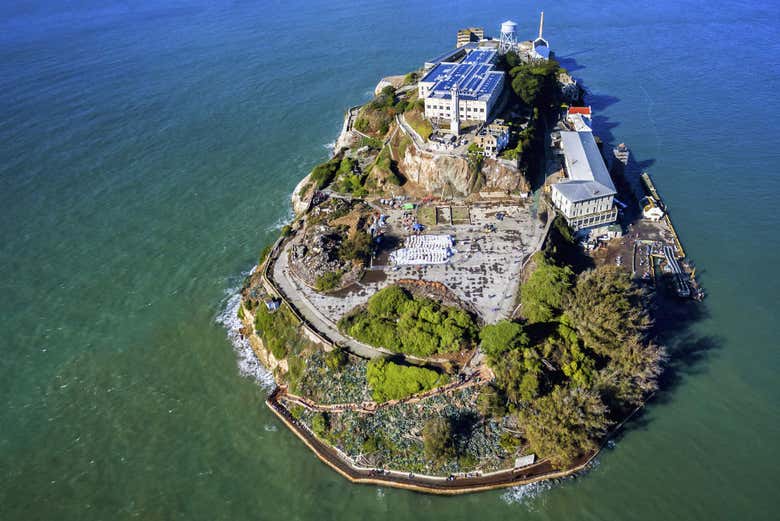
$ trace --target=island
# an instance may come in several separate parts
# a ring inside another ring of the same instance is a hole
[[[667,354],[658,341],[659,308],[666,312],[703,296],[665,206],[649,176],[633,167],[628,148],[623,143],[608,152],[592,128],[593,114],[583,87],[560,65],[543,34],[543,14],[536,40],[518,40],[515,22],[503,22],[498,38],[486,37],[481,27],[459,30],[456,47],[409,73],[381,79],[370,102],[348,109],[332,157],[305,176],[291,194],[295,217],[265,250],[243,286],[238,314],[255,355],[274,375],[277,386],[266,401],[269,407],[320,459],[349,480],[439,494],[455,494],[506,487],[575,474],[587,468],[606,442],[655,393]]]

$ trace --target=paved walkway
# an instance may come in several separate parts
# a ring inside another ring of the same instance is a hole
[[[271,275],[274,283],[284,294],[286,299],[293,304],[296,308],[312,326],[336,343],[345,347],[358,356],[365,358],[375,358],[392,354],[388,351],[378,349],[341,334],[333,321],[324,315],[306,299],[302,297],[303,289],[300,284],[289,272],[287,243],[282,249],[274,263]]]

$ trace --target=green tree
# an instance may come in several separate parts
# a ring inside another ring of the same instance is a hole
[[[566,297],[573,287],[574,273],[569,266],[560,267],[550,262],[542,252],[535,254],[536,267],[526,283],[521,286],[522,315],[531,322],[547,322],[553,320],[562,313]]]
[[[433,461],[438,463],[453,458],[456,452],[455,449],[453,429],[451,421],[443,417],[435,417],[430,420],[424,425],[422,433],[423,437],[424,450],[426,457]]]
[[[555,468],[563,468],[570,465],[580,456],[598,447],[598,439],[604,435],[609,424],[606,407],[596,393],[588,390],[556,387],[550,394],[533,401],[519,412],[519,419],[531,448],[537,455],[548,459]]]
[[[515,404],[532,401],[539,394],[540,388],[539,375],[542,370],[541,358],[534,348],[529,347],[506,352],[500,357],[489,360],[490,366],[496,376],[496,382],[506,395],[509,402]]]
[[[493,417],[499,418],[505,416],[507,412],[506,402],[506,398],[498,388],[491,384],[482,387],[477,398],[476,406],[479,414],[486,418]]]
[[[325,362],[328,368],[334,371],[338,371],[345,367],[349,362],[348,356],[345,348],[341,346],[336,346],[332,351],[325,353]]]
[[[369,298],[368,303],[368,311],[372,314],[381,317],[394,317],[398,315],[402,305],[411,300],[411,296],[402,288],[395,285],[391,285],[379,291]]]
[[[507,320],[502,320],[495,324],[491,324],[484,326],[480,332],[481,348],[490,358],[496,359],[506,352],[512,350],[528,346],[529,342],[529,337],[525,332],[521,324]]]
[[[643,303],[641,291],[633,284],[627,271],[617,266],[603,266],[584,272],[578,278],[577,283],[565,310],[585,345],[601,355],[612,356],[633,336],[644,333],[650,326],[651,322]]]
[[[596,376],[596,386],[607,396],[621,405],[636,406],[648,395],[656,390],[658,385],[657,380],[661,373],[663,364],[667,357],[665,349],[653,342],[645,342],[640,335],[635,334],[629,337],[614,354],[607,364]]]
[[[329,433],[330,427],[329,419],[326,413],[318,412],[313,415],[312,421],[312,431],[319,437],[324,437]]]

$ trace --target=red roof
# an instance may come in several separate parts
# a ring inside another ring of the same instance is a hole
[[[589,107],[571,107],[567,110],[569,114],[581,114],[589,116],[591,115],[591,108]]]

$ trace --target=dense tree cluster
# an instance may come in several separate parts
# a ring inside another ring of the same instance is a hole
[[[444,306],[430,299],[414,297],[405,290],[397,286],[390,286],[378,292],[370,298],[366,307],[342,318],[339,323],[340,329],[347,334],[363,342],[388,349],[394,352],[424,357],[440,353],[454,352],[471,347],[477,336],[477,328],[471,316],[459,308]]]
[[[533,451],[559,467],[569,465],[579,456],[593,449],[610,424],[618,419],[655,389],[665,351],[647,338],[650,322],[644,295],[632,282],[628,273],[617,266],[604,266],[575,275],[571,268],[549,254],[560,249],[552,248],[535,260],[535,271],[521,288],[522,313],[526,320],[526,324],[504,321],[484,328],[480,334],[481,346],[496,377],[495,388],[486,390],[479,398],[478,404],[483,414],[502,409],[499,400],[504,400],[504,406],[517,413],[526,438]],[[559,240],[570,238],[569,234],[559,233],[554,236]]]
[[[422,367],[401,365],[383,358],[378,358],[369,362],[367,369],[367,380],[374,399],[378,402],[401,399],[446,384],[449,378],[446,374]]]
[[[541,251],[535,255],[536,268],[522,288],[521,297],[523,316],[532,322],[548,322],[561,315],[565,300],[573,285],[574,274],[570,266],[558,266],[552,263]]]

